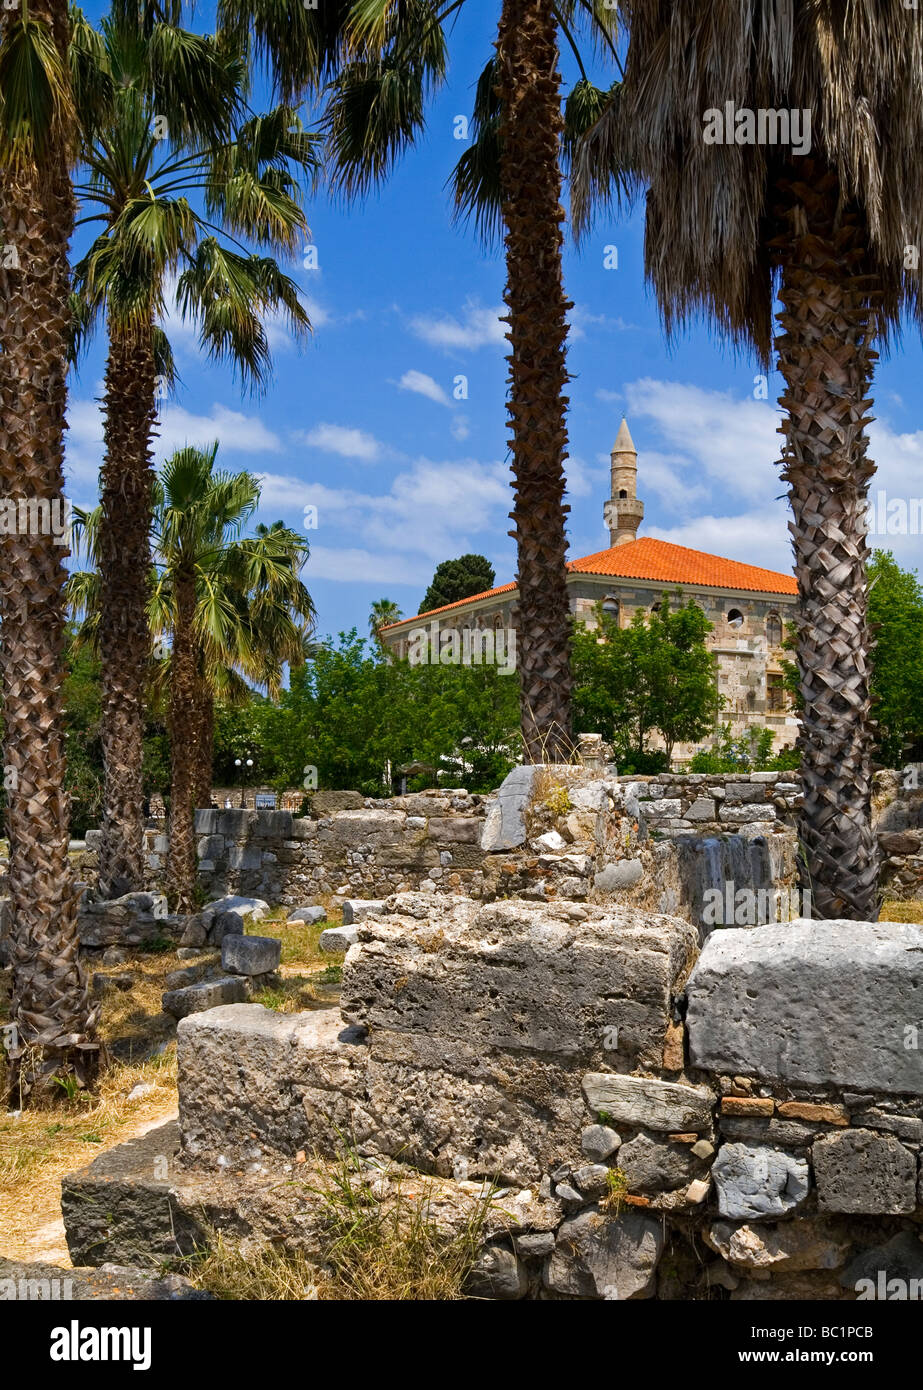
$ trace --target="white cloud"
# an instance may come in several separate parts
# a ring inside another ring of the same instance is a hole
[[[358,428],[348,427],[327,423],[321,423],[312,430],[300,433],[299,438],[310,447],[347,458],[356,459],[366,462],[373,462],[380,456],[381,447],[374,437]]]
[[[673,461],[680,469],[684,467],[697,482],[708,480],[727,495],[755,505],[781,490],[774,461],[778,458],[781,440],[776,430],[781,417],[777,407],[750,397],[735,397],[732,393],[708,390],[689,384],[642,378],[626,386],[626,413],[631,424],[644,418],[669,445]]]
[[[417,588],[425,586],[432,577],[432,564],[421,560],[413,561],[402,555],[377,553],[361,548],[343,548],[311,544],[309,559],[303,571],[305,581],[309,586],[313,579],[318,579],[367,584],[375,582],[385,585],[412,585]]]
[[[279,438],[256,418],[215,403],[208,415],[196,415],[172,402],[162,407],[154,441],[155,461],[158,465],[177,449],[188,444],[204,447],[218,439],[220,455],[245,453],[255,455],[280,453],[282,447]],[[66,470],[69,486],[95,505],[98,474],[104,451],[102,410],[96,400],[70,399],[68,410],[69,428],[66,437]]]
[[[432,376],[414,369],[405,372],[398,383],[400,389],[409,391],[423,396],[434,402],[447,406],[451,405],[449,398],[444,390]]]
[[[461,443],[470,436],[470,429],[467,417],[457,414],[452,418],[450,429],[453,438]]]
[[[419,459],[392,480],[389,491],[378,495],[347,489],[338,489],[285,474],[264,473],[260,514],[301,513],[306,505],[316,506],[318,515],[318,542],[328,546],[326,527],[379,553],[401,552],[412,566],[414,556],[426,556],[429,562],[473,550],[490,549],[506,528],[504,522],[510,507],[509,476],[503,463],[485,465],[471,459],[447,462]]]
[[[787,512],[783,502],[776,505],[731,516],[700,515],[672,528],[644,525],[642,533],[663,540],[711,554],[784,573],[791,572],[794,564],[786,526]]]
[[[210,415],[196,415],[173,403],[167,403],[160,412],[159,435],[155,445],[156,459],[162,461],[178,448],[188,445],[205,446],[218,439],[221,453],[279,453],[282,447],[279,437],[264,426],[257,416],[249,416],[216,403],[212,407]]]
[[[500,316],[507,311],[502,307],[486,308],[469,299],[465,304],[461,318],[446,314],[438,316],[430,315],[418,315],[410,320],[409,330],[431,346],[447,350],[473,350],[492,344],[505,345],[505,334],[506,325],[500,322]]]

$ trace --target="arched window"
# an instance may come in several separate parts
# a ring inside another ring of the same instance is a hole
[[[602,605],[603,613],[611,620],[618,624],[620,616],[620,601],[617,595],[610,594],[605,596]]]
[[[732,608],[728,610],[727,617],[728,624],[733,628],[737,629],[743,625],[744,619],[743,613],[738,608]]]
[[[781,645],[783,638],[783,628],[781,620],[777,613],[773,612],[767,616],[766,625],[766,633],[768,645],[772,647]]]
[[[627,498],[628,494],[626,489],[621,489],[619,492],[619,498]]]
[[[504,618],[502,614],[498,614],[495,618],[493,624],[494,630],[497,631],[504,629]]]
[[[660,611],[661,607],[661,601],[657,601],[651,605],[651,613],[656,613]]]

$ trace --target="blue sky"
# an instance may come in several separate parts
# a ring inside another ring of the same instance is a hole
[[[320,193],[306,207],[319,269],[305,269],[301,257],[287,267],[301,288],[316,330],[309,346],[297,350],[280,329],[273,329],[274,377],[264,396],[243,396],[228,370],[204,363],[190,325],[168,322],[183,384],[161,408],[157,461],[184,443],[219,441],[222,466],[251,469],[264,477],[260,520],[302,525],[306,506],[318,509],[304,578],[317,604],[321,635],[355,626],[365,632],[370,602],[387,595],[412,615],[438,562],[473,550],[489,556],[501,584],[514,576],[506,422],[501,253],[484,250],[470,231],[453,226],[445,182],[465,145],[454,138],[454,117],[470,113],[474,82],[490,51],[498,7],[468,0],[452,32],[449,81],[432,102],[425,139],[401,163],[388,185],[365,202],[344,207]],[[738,356],[704,325],[694,326],[669,348],[643,277],[641,210],[630,217],[603,218],[579,250],[567,245],[565,274],[572,312],[568,480],[570,555],[584,555],[608,544],[601,511],[608,489],[608,453],[625,412],[639,453],[639,493],[647,506],[642,533],[771,568],[790,569],[787,511],[776,469],[779,377],[769,379],[769,401],[754,399],[756,364]],[[923,496],[923,416],[920,409],[921,347],[909,332],[901,348],[876,373],[872,451],[880,470],[872,488],[903,499]],[[71,387],[67,464],[69,496],[81,506],[95,501],[103,434],[99,408],[105,344],[101,338],[90,351]],[[876,538],[909,567],[919,564],[920,536]],[[607,246],[617,247],[618,269],[604,268]],[[467,400],[453,396],[457,377],[467,378]]]

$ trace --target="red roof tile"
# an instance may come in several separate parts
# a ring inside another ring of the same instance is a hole
[[[649,537],[645,537],[567,562],[567,569],[574,574],[593,574],[653,581],[666,584],[795,595],[798,588],[794,576],[757,567]],[[515,583],[509,583],[414,616],[418,618],[428,618],[459,607],[515,590]],[[410,618],[387,626],[384,631],[416,619]]]

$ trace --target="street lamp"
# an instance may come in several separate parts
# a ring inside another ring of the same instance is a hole
[[[253,765],[253,761],[252,757],[248,757],[244,760],[237,758],[235,760],[235,767],[242,768],[252,769]],[[245,804],[246,778],[246,774],[242,774],[243,776],[241,799],[241,808],[244,808]]]

